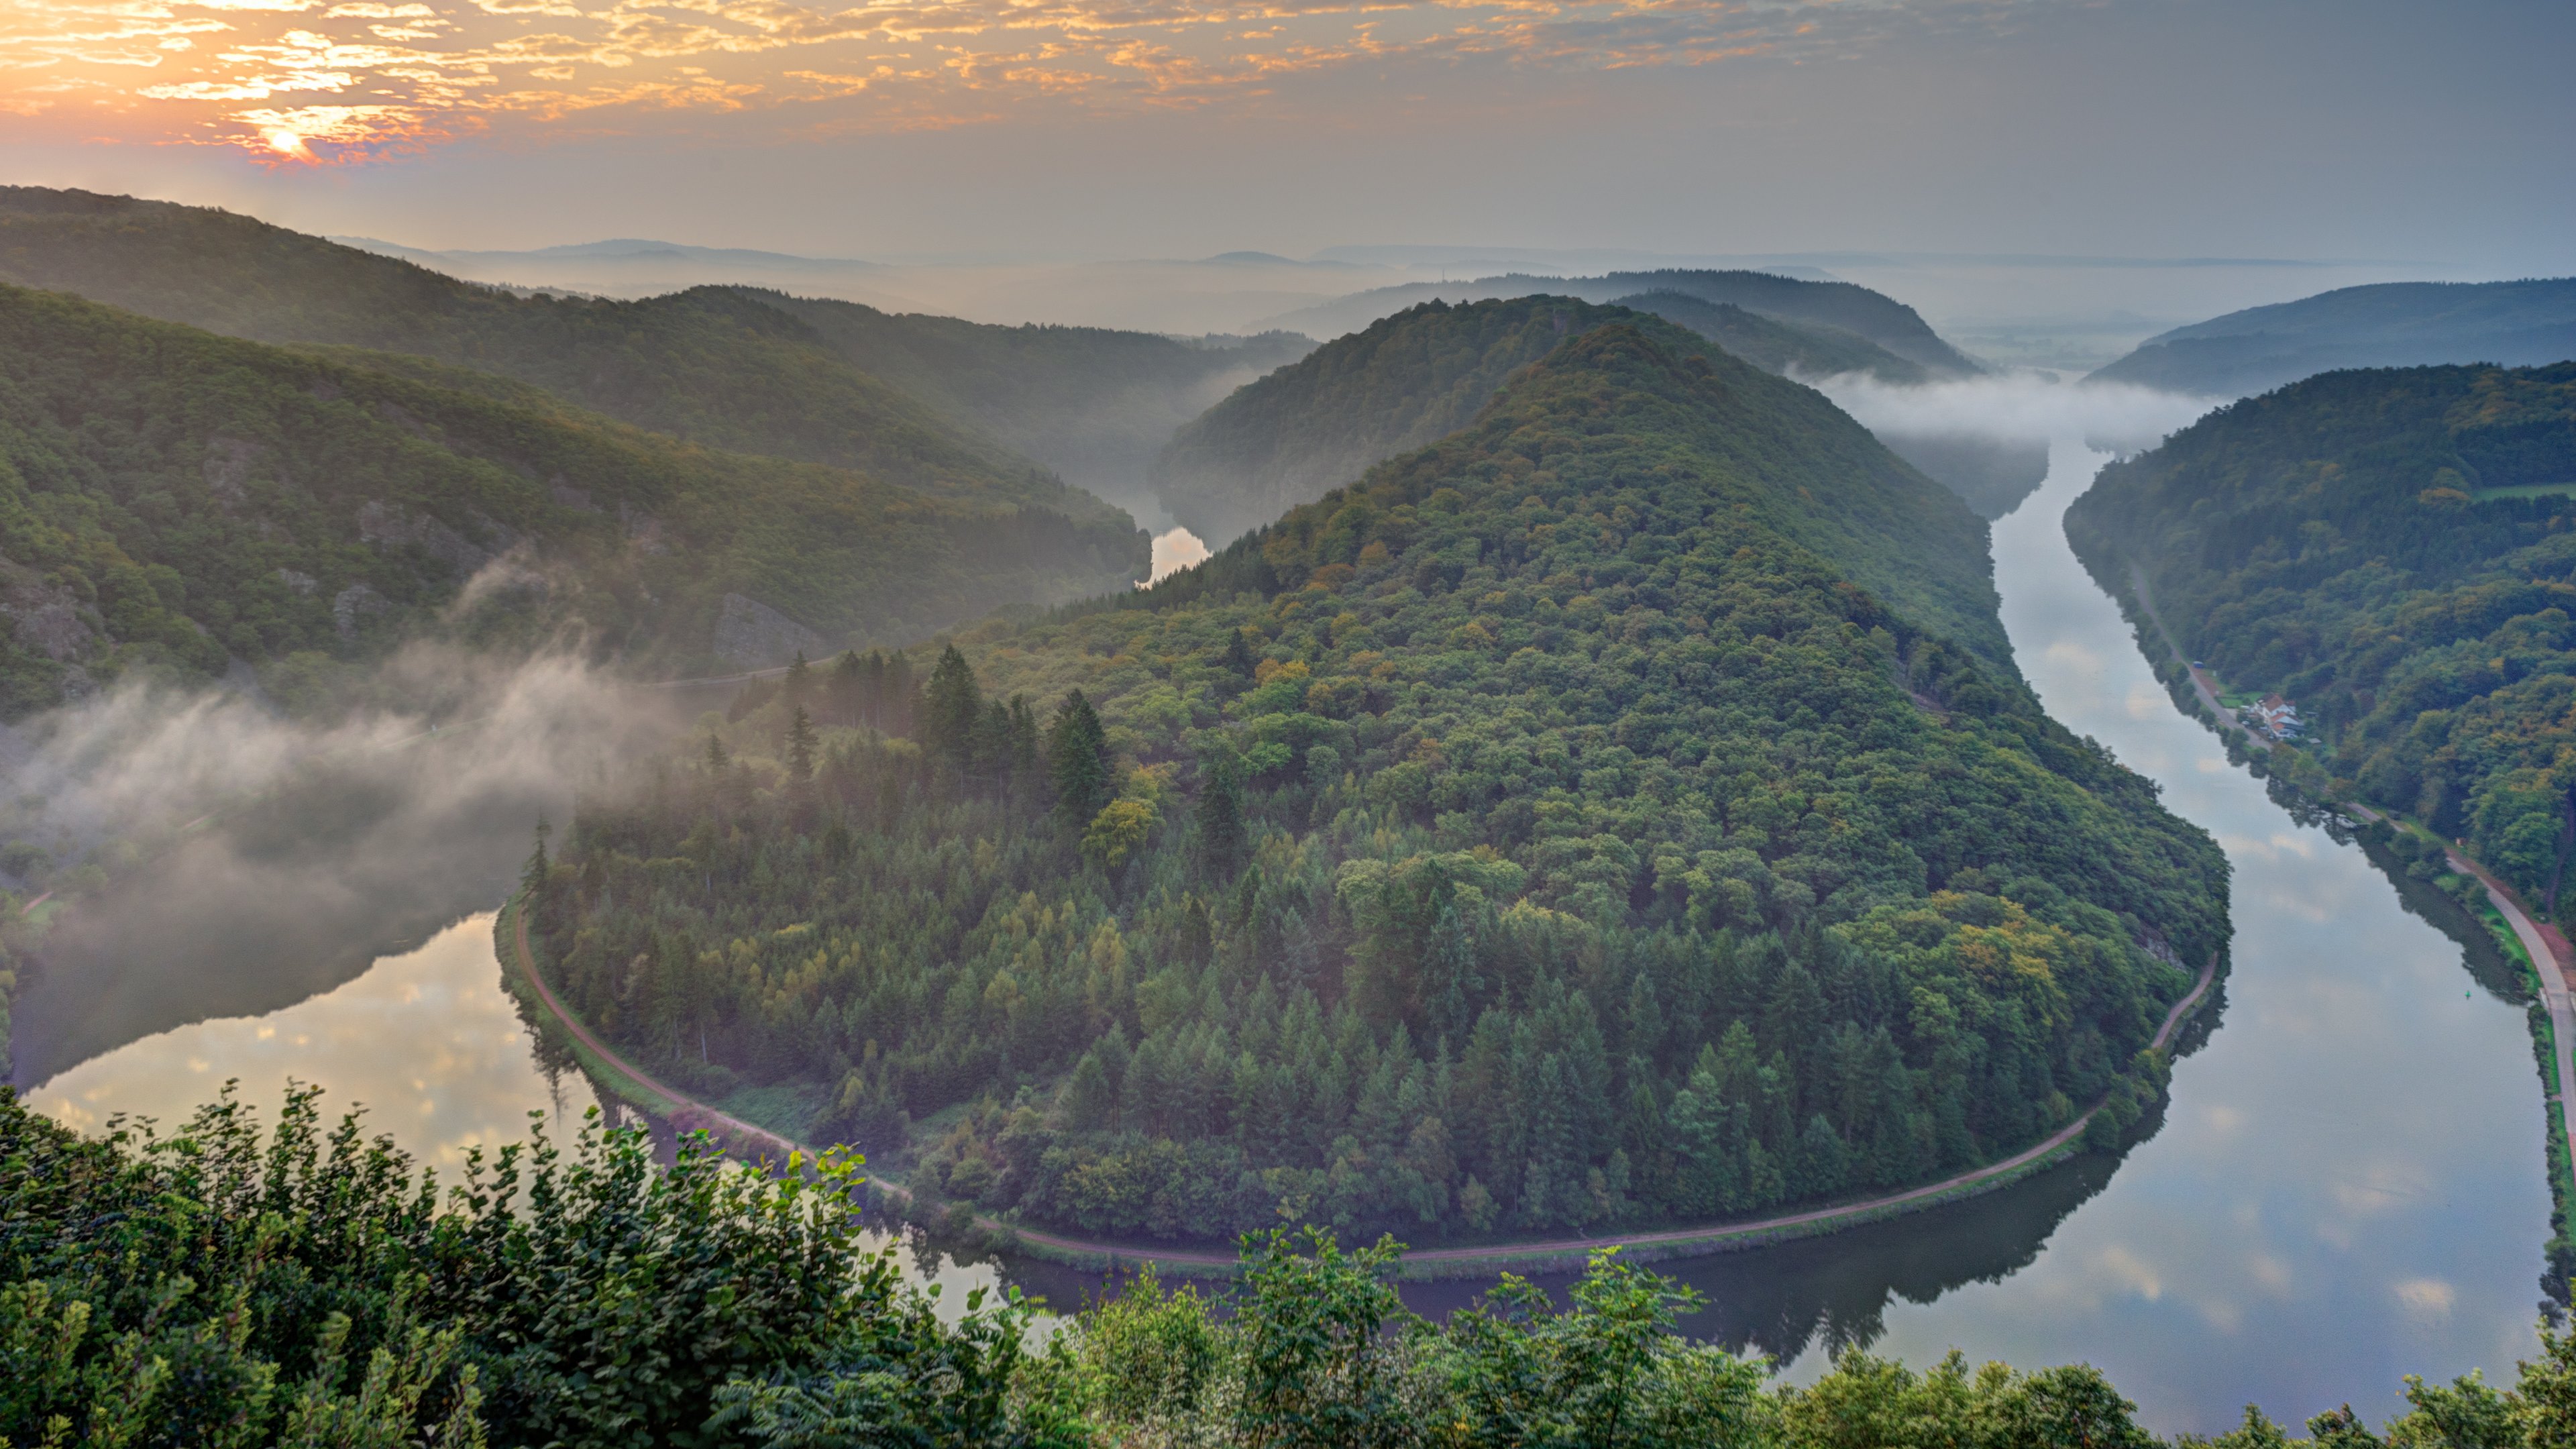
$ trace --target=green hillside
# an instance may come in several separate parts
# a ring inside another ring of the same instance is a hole
[[[1001,326],[927,315],[890,313],[855,303],[746,290],[748,295],[801,321],[848,363],[1035,460],[1075,486],[1117,495],[1141,486],[1156,454],[1178,429],[1239,386],[1311,351],[1311,340],[1286,332],[1192,343],[1148,333],[1070,326]]]
[[[2130,354],[2096,371],[2092,377],[2205,395],[2246,397],[2323,372],[2340,369],[2478,363],[2525,367],[2576,359],[2576,277],[2488,283],[2391,283],[2338,289],[2288,303],[2246,309],[2149,338]]]
[[[935,497],[1054,510],[1089,530],[1106,556],[1142,566],[1147,548],[1125,515],[848,362],[801,322],[745,292],[710,287],[636,302],[511,294],[225,212],[73,191],[0,187],[0,282],[67,291],[158,318],[264,342],[342,345],[422,356],[531,383],[589,410],[707,446],[851,468]]]
[[[1815,377],[1864,371],[1890,383],[1909,384],[1925,382],[1929,374],[1922,365],[1896,356],[1859,334],[1819,325],[1796,326],[1772,320],[1729,303],[1707,301],[1686,292],[1661,289],[1618,298],[1615,305],[1662,317],[1719,344],[1727,352],[1775,374]]]
[[[1700,334],[1624,308],[1549,297],[1522,297],[1459,305],[1430,302],[1321,347],[1304,359],[1244,388],[1181,432],[1157,462],[1155,483],[1176,518],[1211,542],[1229,539],[1360,475],[1375,463],[1444,436],[1475,417],[1514,372],[1582,332],[1611,323],[1638,327],[1676,356],[1711,352]],[[1791,420],[1784,448],[1821,450],[1852,473],[1850,496],[1906,500],[1900,514],[1859,511],[1812,520],[1834,537],[1802,538],[1897,606],[1997,661],[2010,653],[1996,622],[1981,527],[1810,389],[1745,367],[1729,367],[1734,384],[1759,397],[1762,415]]]
[[[1729,358],[1674,355],[1638,326],[1574,330],[1458,434],[1388,464],[1144,594],[1094,602],[1046,623],[978,626],[945,654],[847,660],[774,693],[681,766],[588,794],[565,849],[537,879],[541,958],[582,1017],[695,1090],[882,1155],[922,1118],[914,1191],[1117,1237],[1207,1239],[1296,1218],[1423,1240],[1718,1216],[1926,1179],[2021,1148],[2106,1095],[2105,1144],[2154,1096],[2162,1065],[2141,1047],[2226,936],[2225,863],[2206,836],[2158,808],[2153,787],[2047,720],[2018,679],[1859,580],[1836,556],[1864,532],[1905,538],[1920,572],[1983,582],[1982,533],[1955,499],[1898,465],[1822,400]]]
[[[576,411],[526,387],[409,359],[386,359],[412,376],[370,368],[366,354],[300,352],[229,339],[52,293],[0,288],[0,608],[12,622],[0,646],[0,711],[15,715],[144,666],[198,679],[223,672],[233,656],[269,666],[270,683],[292,695],[337,662],[361,659],[425,630],[499,647],[525,648],[576,625],[602,653],[661,669],[782,660],[796,648],[906,637],[1010,603],[1071,598],[1118,571],[1090,531],[1046,509],[934,499],[849,470],[708,450]]]
[[[2570,909],[2565,824],[2576,810],[2576,496],[2576,363],[2530,370],[2460,367],[2330,373],[2216,412],[2144,456],[2112,465],[2067,515],[2068,537],[2104,585],[2129,593],[2131,567],[2142,570],[2162,619],[2232,687],[2287,695],[2307,722],[2316,783],[2421,819],[2442,837],[2465,837],[2483,862],[2556,916]]]

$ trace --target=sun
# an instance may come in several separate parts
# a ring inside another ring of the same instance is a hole
[[[267,130],[264,134],[264,139],[269,147],[280,155],[300,159],[312,159],[304,136],[293,130],[280,127]]]

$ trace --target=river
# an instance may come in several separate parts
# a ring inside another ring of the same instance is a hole
[[[2048,483],[1994,530],[2003,615],[2021,666],[2055,716],[2163,784],[2167,805],[2213,832],[2234,862],[2234,949],[2220,993],[2187,1028],[2169,1105],[2152,1135],[2119,1158],[2087,1156],[1988,1196],[1827,1238],[1663,1266],[1709,1296],[1690,1331],[1776,1356],[1793,1378],[1812,1378],[1843,1343],[1927,1365],[1951,1349],[2026,1366],[2081,1360],[2104,1369],[2159,1431],[2220,1432],[2252,1401],[2291,1421],[2347,1401],[2375,1423],[2397,1411],[2401,1375],[2509,1377],[2531,1351],[2541,1246],[2549,1234],[2541,1091],[2512,983],[2415,914],[2361,851],[2293,818],[2170,701],[2138,655],[2123,620],[2070,556],[2058,520],[2104,458],[2071,440],[2055,445]],[[292,872],[261,881],[262,910],[242,911],[243,881],[174,861],[147,868],[57,940],[17,1011],[19,1080],[39,1108],[86,1129],[120,1112],[175,1120],[227,1081],[271,1111],[289,1076],[319,1084],[429,1163],[525,1134],[528,1111],[573,1118],[597,1102],[579,1074],[548,1070],[500,986],[485,903],[505,892],[532,816],[568,803],[538,790],[479,802],[470,843],[436,854],[438,870],[324,876],[299,895]],[[1068,1303],[1098,1282],[1043,1264],[1008,1264],[1007,1276]],[[1407,1291],[1425,1312],[1457,1306],[1476,1285],[1431,1283]],[[945,1266],[943,1278],[989,1282],[995,1269]]]

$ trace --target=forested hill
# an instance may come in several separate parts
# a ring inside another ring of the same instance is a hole
[[[934,497],[1052,509],[1092,531],[1104,553],[1142,566],[1147,547],[1125,514],[1047,474],[1003,445],[853,366],[807,326],[752,294],[714,287],[633,302],[540,295],[522,297],[222,211],[72,191],[0,187],[0,282],[68,291],[147,315],[258,341],[344,345],[423,356],[532,383],[584,408],[707,446],[853,468]]]
[[[1942,489],[1919,477],[1819,394],[1732,359],[1694,332],[1641,313],[1556,297],[1523,297],[1459,305],[1430,302],[1337,341],[1241,390],[1180,433],[1157,463],[1155,484],[1177,519],[1214,543],[1229,539],[1358,476],[1372,465],[1466,426],[1515,372],[1582,331],[1613,324],[1633,326],[1677,356],[1707,356],[1741,398],[1743,418],[1761,420],[1756,456],[1836,466],[1835,505],[1804,520],[1832,535],[1800,539],[1912,616],[1997,661],[2010,656],[1996,617],[1982,525]]]
[[[1669,293],[1714,305],[1732,306],[1797,331],[1815,334],[1817,347],[1848,349],[1856,341],[1942,376],[1974,375],[1983,368],[1942,339],[1909,305],[1850,282],[1795,279],[1758,271],[1670,269],[1647,272],[1617,272],[1590,278],[1545,277],[1515,274],[1457,283],[1418,283],[1373,290],[1273,318],[1267,324],[1323,338],[1360,330],[1374,321],[1433,300],[1457,303],[1538,295],[1568,296],[1605,304],[1644,293]]]
[[[1002,326],[927,315],[890,313],[860,304],[741,288],[748,295],[801,321],[848,363],[987,433],[1078,487],[1116,493],[1131,491],[1145,480],[1155,455],[1180,427],[1235,389],[1312,350],[1312,340],[1289,332],[1189,342],[1148,333],[1070,326]]]
[[[0,711],[13,716],[146,663],[202,679],[243,658],[290,704],[312,700],[338,670],[422,629],[500,648],[526,648],[577,622],[602,653],[671,669],[772,662],[848,639],[903,639],[1011,603],[1063,600],[1118,572],[1090,532],[1049,510],[933,499],[850,470],[707,450],[576,411],[533,389],[410,359],[387,359],[413,376],[368,368],[366,354],[319,355],[219,337],[54,293],[0,286],[0,668]]]
[[[2329,370],[2443,364],[2544,365],[2576,358],[2576,277],[2489,283],[2393,283],[2340,289],[2285,303],[2247,309],[2155,336],[2092,376],[2185,392],[2219,396],[2248,396]]]
[[[2105,586],[2128,593],[2130,566],[2143,569],[2162,619],[2232,687],[2290,697],[2310,726],[2318,784],[2421,819],[2443,838],[2467,837],[2480,859],[2555,916],[2569,909],[2562,826],[2576,782],[2576,496],[2576,363],[2540,369],[2449,367],[2329,373],[2214,413],[2152,452],[2111,466],[2067,514],[2069,539]]]
[[[1677,357],[1631,326],[1573,334],[1455,437],[1395,461],[1142,597],[969,632],[947,654],[847,660],[737,705],[734,725],[678,770],[637,769],[631,792],[591,791],[560,853],[531,871],[543,965],[586,1019],[697,1090],[811,1136],[885,1150],[934,1112],[909,1175],[915,1191],[1109,1235],[1208,1239],[1292,1217],[1434,1239],[1712,1217],[1930,1178],[2022,1148],[2107,1093],[2106,1145],[2154,1094],[2163,1064],[2141,1048],[2227,934],[2224,858],[2140,779],[2047,720],[2017,679],[1863,587],[1819,549],[1886,485],[1958,505],[1909,474],[1860,483],[1828,440],[1800,442],[1763,375],[1733,360]],[[1973,528],[1913,541],[1961,571],[1982,566]]]

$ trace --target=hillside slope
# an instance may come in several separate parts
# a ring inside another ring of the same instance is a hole
[[[1520,297],[1459,305],[1431,302],[1332,343],[1238,392],[1182,431],[1157,462],[1155,480],[1174,516],[1212,543],[1239,535],[1263,514],[1311,501],[1380,462],[1454,431],[1476,416],[1514,372],[1578,334],[1606,325],[1635,326],[1675,356],[1704,356],[1745,398],[1748,415],[1765,417],[1765,441],[1803,454],[1820,449],[1848,472],[1849,513],[1835,521],[1836,538],[1803,539],[1908,612],[1995,660],[2009,659],[2009,647],[1994,621],[1982,526],[1954,498],[1914,474],[1815,391],[1734,360],[1694,332],[1636,312],[1561,298]],[[1974,555],[1974,565],[1953,569],[1954,560]]]
[[[412,375],[370,368],[366,354],[319,355],[224,338],[53,293],[0,287],[0,611],[0,710],[20,714],[142,663],[200,678],[222,672],[232,656],[267,664],[305,655],[300,671],[370,656],[397,639],[427,629],[502,648],[526,648],[575,625],[604,653],[670,669],[776,661],[850,639],[900,639],[1008,604],[1070,598],[1111,570],[1091,532],[1046,509],[934,499],[849,470],[707,450],[579,412],[522,385],[456,372],[476,389],[437,386],[446,370],[417,359],[382,359]]]
[[[2314,374],[2341,369],[2479,363],[2526,367],[2576,359],[2576,278],[2472,284],[2392,283],[2339,289],[2292,302],[2243,310],[2149,338],[2130,354],[2093,373],[2099,378],[2212,396],[2252,396]]]
[[[2111,466],[2067,514],[2068,537],[2105,587],[2128,593],[2132,566],[2143,572],[2163,620],[2234,688],[2281,693],[2298,706],[2307,727],[2305,782],[2421,818],[2443,838],[2465,837],[2484,863],[2554,915],[2575,908],[2562,823],[2576,817],[2568,762],[2576,757],[2576,367],[2576,363],[2531,370],[2455,367],[2329,373],[2214,413],[2154,451]]]
[[[2226,934],[2223,860],[2204,835],[2158,808],[2153,787],[2045,719],[2020,681],[1904,614],[1817,551],[1896,489],[1959,505],[1910,474],[1856,475],[1815,414],[1741,362],[1678,357],[1616,324],[1569,336],[1458,434],[1386,465],[1155,589],[1040,624],[979,626],[926,670],[909,741],[839,734],[809,779],[768,759],[784,700],[734,731],[737,760],[627,801],[594,792],[536,908],[547,969],[584,1018],[710,1091],[808,1104],[797,1131],[898,1149],[905,1118],[964,1103],[918,1146],[912,1190],[1098,1233],[1212,1239],[1289,1217],[1437,1239],[1720,1215],[1924,1177],[2023,1145],[2107,1092],[2106,1142],[2153,1093],[2160,1065],[2138,1051]],[[798,700],[828,721],[886,720],[883,667],[854,660]],[[1982,571],[1975,532],[1911,540],[1932,570]]]
[[[1092,531],[1104,555],[1142,565],[1146,546],[1125,515],[848,362],[799,321],[743,292],[711,287],[636,302],[511,294],[225,212],[81,192],[0,187],[0,282],[67,291],[150,316],[262,342],[332,344],[411,354],[529,382],[584,408],[707,446],[859,469],[931,496],[1051,509]]]
[[[1155,456],[1179,428],[1235,389],[1312,350],[1310,339],[1284,332],[1192,343],[1148,333],[1068,326],[1003,326],[918,314],[892,313],[850,302],[746,290],[755,299],[800,321],[844,360],[1045,466],[1074,486],[1112,497],[1134,492],[1146,478]]]

